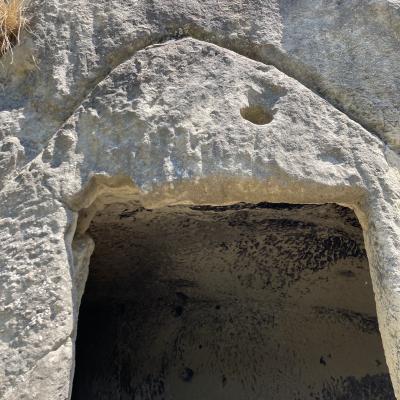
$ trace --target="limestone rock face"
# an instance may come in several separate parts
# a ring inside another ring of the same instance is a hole
[[[134,202],[148,208],[161,208],[170,205],[219,205],[239,203],[338,203],[354,210],[362,226],[374,292],[380,332],[394,390],[400,399],[400,160],[397,154],[400,95],[400,4],[398,0],[300,1],[121,1],[33,1],[31,5],[31,35],[26,33],[20,46],[2,59],[0,109],[0,306],[0,399],[69,399],[71,395],[78,313],[94,243],[87,230],[94,216],[108,204]]]
[[[35,36],[26,39],[23,46],[14,51],[15,64],[9,65],[11,54],[0,72],[0,82],[6,95],[2,102],[7,114],[2,116],[2,132],[21,137],[31,156],[46,142],[54,131],[75,109],[90,90],[116,66],[147,45],[185,35],[212,42],[268,64],[274,65],[321,95],[371,131],[396,146],[400,145],[398,134],[400,123],[398,114],[399,104],[399,64],[400,4],[398,0],[304,1],[219,0],[195,1],[160,0],[149,2],[145,0],[100,0],[95,2],[76,0],[44,3],[32,0],[30,8],[32,14],[30,27]],[[35,64],[41,69],[39,74]]]

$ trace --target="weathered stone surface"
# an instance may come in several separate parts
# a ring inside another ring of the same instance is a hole
[[[93,242],[85,232],[94,214],[106,203],[135,200],[150,208],[172,204],[222,204],[242,202],[342,203],[354,209],[362,225],[375,294],[379,324],[394,389],[400,397],[399,317],[400,179],[398,156],[377,137],[388,137],[398,129],[399,91],[398,61],[399,3],[395,1],[307,2],[223,2],[125,2],[115,1],[32,2],[33,16],[31,26],[35,34],[14,51],[14,64],[4,63],[0,75],[4,95],[0,98],[1,165],[0,230],[0,397],[7,399],[68,399],[71,390],[77,315]],[[146,47],[154,42],[185,34],[214,42],[219,46],[189,38]],[[302,85],[299,80],[345,110],[349,117]],[[274,119],[265,125],[250,123],[261,121],[258,106]],[[272,64],[298,79],[292,79],[276,68],[252,60],[248,57]],[[371,133],[352,120],[349,116],[371,129]],[[242,113],[247,106],[255,112]]]
[[[68,117],[97,82],[104,78],[110,70],[128,58],[136,51],[150,44],[176,36],[187,35],[215,43],[277,67],[328,99],[369,129],[393,144],[399,146],[399,66],[400,4],[398,0],[311,1],[307,0],[285,1],[236,0],[180,1],[175,0],[139,1],[102,0],[94,2],[73,1],[43,2],[33,0],[31,5],[32,15],[30,27],[35,36],[26,39],[25,44],[14,52],[15,62],[9,67],[7,59],[0,75],[0,83],[7,96],[3,99],[2,132],[20,137],[30,156],[36,153],[61,123]]]

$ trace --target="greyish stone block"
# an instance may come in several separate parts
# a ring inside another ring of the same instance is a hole
[[[399,0],[305,1],[250,0],[166,1],[31,1],[29,28],[12,54],[2,56],[0,110],[0,399],[70,400],[73,390],[76,337],[80,335],[79,312],[82,295],[104,282],[104,299],[116,320],[107,327],[137,334],[144,348],[127,338],[116,343],[127,345],[125,365],[131,366],[132,354],[137,354],[143,368],[131,377],[121,365],[119,380],[92,380],[82,390],[96,382],[105,400],[116,393],[141,399],[180,398],[256,398],[267,395],[266,382],[273,399],[345,399],[368,394],[368,399],[400,398],[400,178],[397,139],[399,132]],[[132,306],[112,308],[127,294],[149,307],[148,315]],[[291,334],[296,339],[285,364],[274,349],[290,342]],[[319,338],[315,331],[318,322],[328,339],[304,345],[299,336]],[[333,331],[350,341],[340,348]],[[142,298],[153,276],[154,292]],[[297,312],[290,318],[289,291]],[[198,246],[189,251],[183,244],[189,240]],[[125,314],[130,328],[117,323]],[[205,371],[203,353],[212,365]],[[361,357],[346,364],[346,355]],[[130,276],[125,254],[132,258]],[[75,376],[85,380],[86,367]],[[98,338],[109,338],[105,326]],[[177,338],[175,351],[165,350]],[[139,290],[131,293],[128,286],[133,282]],[[149,242],[161,248],[152,254]],[[82,319],[90,307],[83,302]],[[326,350],[332,345],[339,350],[335,353]],[[111,261],[119,258],[121,269]],[[142,263],[133,258],[142,253]]]

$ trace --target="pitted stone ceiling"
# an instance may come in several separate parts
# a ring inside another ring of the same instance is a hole
[[[78,323],[77,360],[72,400],[111,399],[115,398],[197,400],[272,398],[276,400],[298,399],[347,400],[366,398],[370,400],[387,400],[394,399],[380,338],[368,265],[360,226],[352,211],[336,205],[309,206],[260,203],[216,207],[211,206],[169,207],[154,210],[128,204],[115,204],[100,212],[93,220],[89,232],[96,242]]]

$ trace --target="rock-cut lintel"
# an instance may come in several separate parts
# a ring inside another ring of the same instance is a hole
[[[100,73],[98,77],[93,81],[83,95],[79,96],[72,109],[73,110],[63,121],[60,125],[60,129],[76,111],[84,101],[97,86],[109,76],[122,64],[139,52],[158,46],[162,46],[172,41],[190,40],[190,39],[199,41],[209,45],[214,45],[222,49],[230,51],[253,61],[261,63],[265,65],[274,67],[289,77],[297,81],[329,104],[337,110],[348,117],[351,121],[360,125],[367,131],[381,140],[386,143],[384,136],[383,136],[353,115],[349,113],[334,100],[323,95],[318,89],[318,85],[313,83],[310,78],[301,79],[300,73],[305,67],[299,65],[298,74],[294,75],[294,70],[286,68],[283,60],[289,57],[272,45],[267,47],[269,51],[265,52],[266,46],[257,45],[245,40],[238,40],[234,41],[220,40],[214,35],[210,33],[186,28],[177,28],[175,32],[163,35],[152,37],[145,41],[143,46],[135,47],[130,51],[123,52],[120,57],[116,57],[116,62],[112,63],[110,67]],[[274,59],[281,59],[281,63],[274,61]],[[318,79],[317,74],[313,74],[314,79]]]

